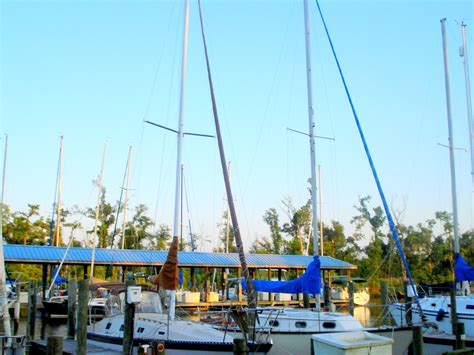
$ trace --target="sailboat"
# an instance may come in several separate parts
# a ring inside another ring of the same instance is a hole
[[[184,94],[186,67],[186,60],[188,36],[189,0],[186,0],[184,12],[184,34],[181,79],[181,87],[177,149],[176,181],[173,238],[169,249],[167,258],[159,274],[150,278],[151,282],[166,292],[167,312],[163,308],[160,296],[156,290],[141,288],[141,301],[135,309],[134,322],[134,337],[132,347],[145,344],[151,345],[157,342],[162,342],[167,353],[173,354],[192,353],[204,354],[209,353],[233,353],[234,343],[234,337],[207,324],[185,320],[176,319],[175,314],[176,291],[178,284],[178,253],[179,237],[182,161],[182,146],[184,134],[183,128],[184,106]],[[120,313],[106,317],[101,321],[90,326],[88,330],[88,339],[94,342],[100,342],[102,346],[107,343],[112,349],[122,350],[124,331],[124,313]],[[247,346],[252,353],[267,353],[272,346],[272,342],[266,339],[259,340],[254,337],[248,339]],[[125,297],[120,297],[122,306]],[[220,148],[222,143],[219,139]]]
[[[439,295],[420,298],[418,307],[412,307],[413,321],[422,321],[423,314],[429,322],[436,324],[439,330],[447,334],[454,334],[455,324],[459,322],[464,323],[465,335],[470,337],[474,337],[474,295],[470,295],[470,290],[469,281],[474,280],[474,268],[470,267],[460,254],[457,205],[456,176],[455,170],[454,155],[453,130],[452,126],[448,59],[445,22],[447,20],[442,18],[441,22],[443,45],[446,95],[449,143],[451,182],[452,203],[453,213],[453,235],[454,253],[453,257],[454,271],[454,281],[453,285],[459,284],[462,286],[450,295]],[[395,302],[391,304],[391,313],[397,324],[401,325],[406,324],[404,317],[405,313],[405,305],[401,303]],[[467,56],[464,39],[464,56]],[[469,90],[468,79],[466,85]],[[467,65],[467,61],[465,57],[465,66]],[[470,116],[469,108],[468,104],[468,113]],[[469,94],[467,99],[470,100]]]

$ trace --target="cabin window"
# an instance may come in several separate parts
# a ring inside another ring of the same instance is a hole
[[[332,329],[336,328],[336,323],[334,322],[323,322],[322,325],[322,327],[328,329]]]
[[[159,331],[158,334],[160,335],[164,335],[165,333],[165,331]]]
[[[107,330],[109,330],[111,328],[112,324],[112,323],[109,322],[109,324],[108,322],[105,328]]]
[[[137,332],[138,333],[143,333],[144,332],[144,328],[142,327],[138,327]]]
[[[432,307],[436,307],[436,304],[434,303],[431,304]]]
[[[470,304],[468,305],[466,305],[466,309],[474,309],[474,305]]]
[[[279,321],[277,320],[271,320],[269,323],[270,326],[274,327],[278,327],[279,325]]]
[[[452,307],[451,306],[451,304],[448,304],[448,308]]]
[[[306,328],[306,324],[307,326],[306,322],[302,321],[298,321],[296,322],[295,323],[295,327],[298,328]]]
[[[123,323],[120,327],[119,331],[124,331],[124,325]]]

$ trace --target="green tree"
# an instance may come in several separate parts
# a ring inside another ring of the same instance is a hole
[[[306,254],[306,249],[307,241],[309,241],[309,235],[311,228],[311,205],[310,200],[304,205],[297,209],[294,207],[290,198],[285,198],[283,203],[287,209],[287,215],[290,222],[288,223],[284,223],[282,230],[290,237],[290,241],[286,244],[285,253],[290,254],[297,254],[302,255]]]
[[[278,213],[275,208],[271,208],[267,210],[266,209],[263,219],[270,229],[272,244],[272,248],[271,252],[275,254],[280,254],[283,246],[283,238],[281,233],[281,229],[279,225],[279,218]]]

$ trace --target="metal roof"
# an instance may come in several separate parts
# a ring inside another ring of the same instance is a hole
[[[149,250],[138,250],[104,249],[96,248],[95,253],[95,265],[136,266],[162,266],[166,259],[167,251]],[[16,263],[49,264],[59,264],[63,258],[67,248],[62,247],[5,244],[4,249],[5,262]],[[228,267],[232,268],[241,267],[237,253],[178,252],[179,266],[192,267]],[[247,263],[250,268],[305,268],[312,260],[312,256],[263,254],[246,254]],[[65,259],[65,264],[84,265],[90,264],[92,253],[92,248],[70,248]],[[355,265],[327,256],[321,256],[321,269],[357,269]]]

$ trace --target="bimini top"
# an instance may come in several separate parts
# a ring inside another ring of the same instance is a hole
[[[167,251],[152,250],[110,249],[95,248],[95,265],[134,266],[162,266],[166,259]],[[66,247],[39,246],[10,244],[4,244],[4,251],[5,263],[59,264],[63,258],[67,249]],[[240,267],[238,253],[178,252],[179,265],[185,267],[226,267],[235,268]],[[312,256],[263,254],[246,254],[247,263],[250,268],[298,268],[305,269],[312,260]],[[65,258],[64,264],[71,265],[85,265],[90,264],[92,256],[92,248],[70,248]],[[321,256],[321,269],[358,269],[355,265],[327,256]]]

